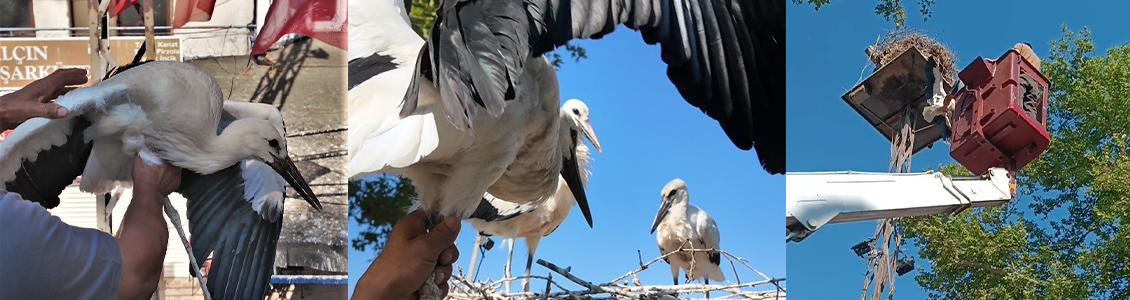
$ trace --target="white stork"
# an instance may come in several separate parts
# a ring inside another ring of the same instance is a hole
[[[784,142],[783,119],[784,4],[769,0],[752,2],[651,0],[597,2],[592,0],[564,1],[542,0],[510,1],[488,0],[442,1],[435,23],[426,43],[409,26],[403,2],[391,0],[353,0],[349,2],[351,48],[349,67],[349,176],[354,178],[383,172],[406,176],[419,186],[421,205],[445,215],[467,216],[484,192],[519,203],[538,203],[552,194],[560,165],[558,157],[548,157],[538,152],[550,148],[534,139],[553,129],[547,109],[556,108],[555,77],[540,55],[574,38],[598,38],[621,24],[640,30],[648,43],[659,43],[672,80],[687,100],[718,120],[737,147],[744,149],[757,148],[764,167],[772,173],[783,173]],[[536,169],[536,179],[519,172],[548,159],[551,165]]]
[[[709,214],[695,206],[688,203],[688,193],[686,184],[683,180],[676,178],[665,185],[661,193],[661,204],[651,227],[651,233],[655,234],[658,228],[657,240],[660,253],[664,255],[685,249],[719,249],[720,235],[715,221]],[[674,284],[679,284],[677,277],[680,268],[684,270],[685,278],[689,281],[701,278],[708,284],[710,280],[721,281],[725,279],[719,267],[720,261],[720,252],[713,251],[699,252],[681,252],[668,256],[664,259],[670,265]]]
[[[529,276],[534,255],[541,238],[550,234],[556,230],[568,215],[571,209],[577,202],[570,188],[563,179],[558,181],[557,189],[553,196],[537,206],[531,211],[506,220],[490,221],[474,218],[467,220],[479,233],[476,237],[476,247],[483,236],[498,236],[509,240],[509,251],[504,275],[509,277],[514,240],[519,237],[524,239],[528,250],[525,272],[527,278],[523,280],[523,291],[529,290]],[[600,144],[589,120],[590,110],[581,100],[571,99],[564,103],[560,112],[562,122],[566,125],[560,133],[562,147],[571,148],[574,155],[565,162],[578,165],[581,172],[581,183],[586,185],[590,171],[585,167],[589,162],[589,149],[580,138],[583,136],[588,139],[597,151],[601,151]],[[489,199],[493,206],[508,207],[515,205],[489,195],[484,199]],[[473,250],[468,275],[473,273],[478,252]]]
[[[668,65],[668,76],[686,100],[716,120],[739,149],[756,149],[764,169],[773,174],[784,173],[784,103],[785,3],[778,1],[637,0],[625,1],[577,0],[441,0],[437,16],[425,43],[410,27],[403,2],[395,0],[349,0],[349,37],[351,46],[349,65],[349,175],[352,179],[383,172],[409,177],[417,187],[422,208],[448,216],[470,217],[485,193],[521,204],[537,204],[552,196],[559,177],[566,179],[569,186],[580,187],[579,172],[564,162],[558,146],[544,140],[561,126],[551,112],[558,107],[557,77],[542,55],[575,38],[599,38],[621,24],[640,31],[646,43],[662,45],[662,58]],[[582,188],[573,192],[588,223],[593,224]]]
[[[425,106],[418,114],[400,117],[400,106],[414,76],[413,62],[423,41],[409,27],[402,7],[387,0],[380,0],[363,7],[361,1],[350,1],[350,35],[360,50],[351,51],[349,106],[349,177],[356,178],[382,172],[410,177],[418,188],[420,206],[441,215],[496,220],[514,216],[496,211],[476,211],[490,206],[479,205],[485,192],[518,204],[537,204],[552,196],[561,177],[575,186],[581,186],[577,167],[562,168],[565,154],[556,136],[561,127],[559,116],[559,93],[555,71],[543,57],[530,57],[522,76],[523,84],[517,92],[519,100],[509,102],[506,112],[498,117],[482,114],[477,117],[478,133],[458,129],[442,119],[443,110],[433,111]],[[582,189],[577,189],[575,196],[590,225],[591,218]],[[354,81],[359,73],[372,74],[361,81]],[[377,48],[373,54],[365,54],[366,47]],[[422,90],[426,94],[435,91],[425,86]]]
[[[177,191],[187,198],[194,259],[202,260],[213,251],[213,268],[207,286],[216,299],[242,299],[261,298],[267,291],[281,225],[283,186],[286,181],[313,207],[320,209],[321,205],[287,155],[281,114],[271,105],[224,101],[218,85],[210,74],[188,64],[173,62],[149,62],[132,67],[100,83],[72,91],[55,100],[70,111],[66,118],[54,120],[34,118],[17,127],[0,145],[0,187],[15,192],[48,208],[59,205],[58,194],[78,176],[82,175],[80,190],[98,194],[105,193],[117,187],[131,187],[132,155],[139,155],[148,163],[166,162],[183,168],[181,184]]]

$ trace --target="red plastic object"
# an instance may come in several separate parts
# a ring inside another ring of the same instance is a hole
[[[1025,166],[1045,151],[1051,139],[1045,128],[1047,115],[1048,80],[1030,64],[1022,59],[1017,51],[1010,50],[993,62],[979,57],[957,75],[966,85],[959,93],[952,129],[950,156],[974,174],[982,174],[992,167],[999,167],[1015,171]],[[1022,76],[1029,78],[1037,95],[1034,109],[1029,110],[1033,115],[1029,115],[1023,108],[1024,88],[1020,85]]]

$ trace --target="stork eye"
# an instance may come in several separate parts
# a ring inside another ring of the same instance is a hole
[[[580,114],[578,109],[577,108],[573,108],[572,111],[574,114],[578,115]]]
[[[276,139],[272,139],[268,141],[269,145],[276,150],[280,148],[279,141]]]
[[[674,196],[678,190],[679,189],[675,189],[671,190],[668,194],[667,197],[670,198]]]

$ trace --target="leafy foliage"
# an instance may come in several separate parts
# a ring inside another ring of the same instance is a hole
[[[1019,198],[1002,207],[970,210],[951,216],[935,216],[904,219],[902,226],[932,268],[918,272],[915,280],[929,291],[930,299],[1130,299],[1130,201],[1130,189],[1125,182],[1130,176],[1130,157],[1127,152],[1130,115],[1130,44],[1116,45],[1100,55],[1096,53],[1088,30],[1072,31],[1063,26],[1064,37],[1050,42],[1051,51],[1041,71],[1051,81],[1049,115],[1047,128],[1053,139],[1046,153],[1017,174]]]
[[[439,4],[439,0],[412,0],[410,4],[409,17],[413,29],[422,37],[426,37],[428,32],[434,23]]]
[[[906,16],[906,12],[901,0],[879,0],[875,7],[875,13],[888,21],[892,21],[897,27],[901,27],[905,24]],[[934,4],[936,0],[918,0],[919,12],[923,16],[923,21],[927,21],[933,15],[930,9]],[[831,0],[792,0],[793,3],[799,5],[807,3],[813,5],[816,10],[818,10],[825,5],[829,4]]]
[[[364,251],[371,249],[379,251],[383,246],[394,224],[406,215],[406,210],[417,197],[414,187],[409,179],[384,175],[371,180],[349,181],[349,214],[351,219],[362,226],[351,229],[359,232],[358,236],[351,240],[351,245],[355,250]]]

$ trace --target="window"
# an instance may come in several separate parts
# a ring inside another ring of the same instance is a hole
[[[0,28],[9,27],[22,27],[26,28],[30,27],[34,27],[34,20],[32,10],[32,0],[7,0],[5,1],[0,1]],[[7,36],[34,36],[34,32],[27,31],[21,32],[0,31],[0,37]]]
[[[154,26],[170,26],[170,13],[169,0],[152,0],[154,8]],[[129,27],[140,26],[144,26],[144,21],[143,17],[140,13],[138,8],[130,7],[122,11],[118,16],[118,26]],[[167,30],[155,30],[155,32],[167,32]],[[128,31],[130,36],[137,31]],[[145,34],[141,30],[138,34]]]

